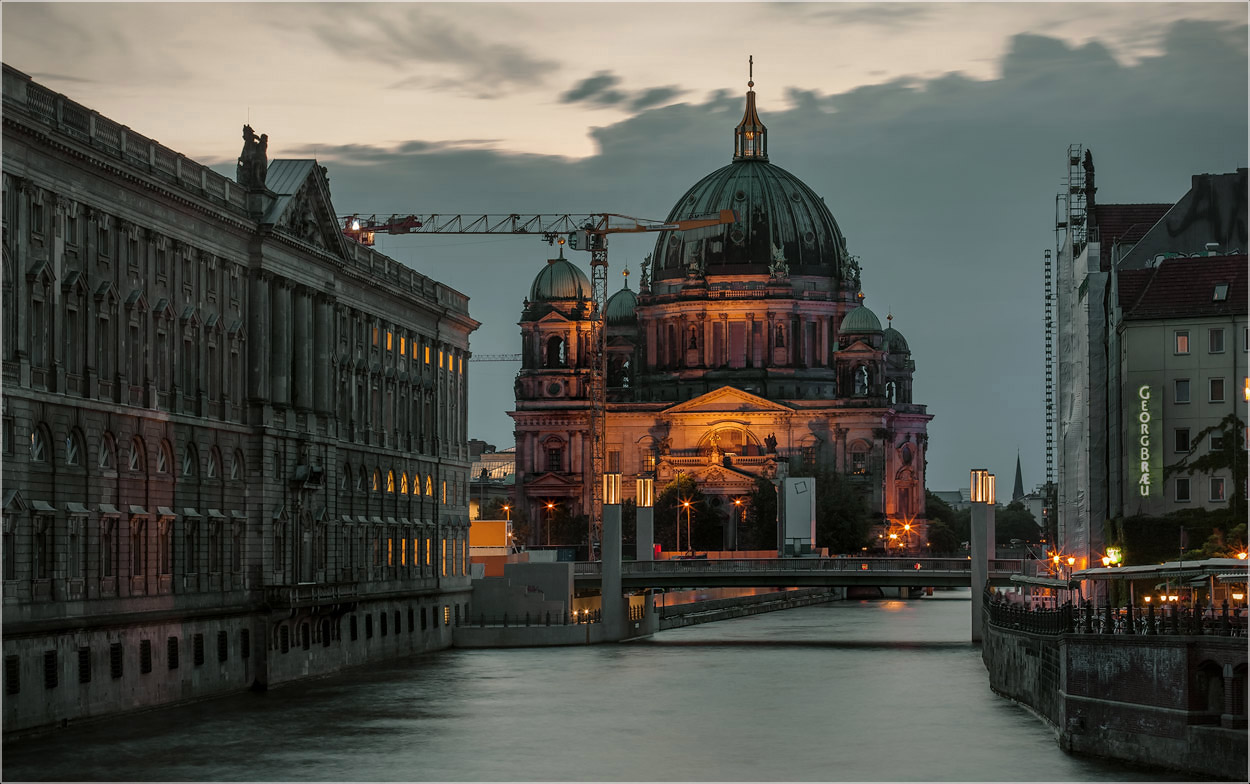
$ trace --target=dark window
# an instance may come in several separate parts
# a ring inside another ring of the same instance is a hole
[[[287,653],[290,648],[289,629],[285,624],[280,627],[279,634],[280,651],[283,653]]]
[[[365,619],[365,633],[366,639],[371,639],[373,636],[373,631],[372,614],[366,614]]]
[[[78,679],[80,684],[89,683],[91,680],[91,652],[89,647],[80,647],[78,650]]]
[[[9,695],[18,694],[20,691],[20,659],[17,655],[5,656],[5,693]]]
[[[427,617],[427,608],[423,607],[422,606],[420,615],[421,617],[421,630],[423,631],[427,630],[428,626]]]
[[[196,667],[203,665],[205,660],[204,651],[204,637],[202,633],[198,633],[193,636],[193,662]]]
[[[179,642],[177,637],[172,636],[167,638],[167,661],[169,670],[177,669],[179,664]]]
[[[547,450],[547,471],[552,472],[558,472],[561,470],[562,456],[562,449],[558,447],[549,447]]]
[[[358,624],[356,615],[352,615],[350,618],[350,641],[358,641]]]
[[[223,630],[218,632],[217,638],[218,658],[218,662],[226,662],[228,659],[228,639],[227,632]]]
[[[152,672],[152,662],[151,641],[146,639],[140,641],[140,667],[141,673],[146,674]]]
[[[1177,428],[1175,431],[1174,448],[1174,452],[1181,453],[1187,453],[1190,449],[1190,432],[1189,428]]]
[[[414,615],[414,611],[410,606],[407,610],[407,619],[408,631],[411,635],[415,628]]]
[[[324,647],[328,647],[331,643],[331,624],[329,619],[323,619],[320,626],[321,640]]]
[[[1177,477],[1175,485],[1175,500],[1178,502],[1189,502],[1191,497],[1190,480],[1188,477]]]
[[[305,622],[300,626],[301,646],[303,650],[309,650],[311,646],[311,637],[309,624]]]
[[[395,609],[394,614],[394,633],[399,635],[401,627],[401,616],[399,611]]]
[[[380,612],[380,633],[381,637],[385,637],[387,634],[387,630],[388,626],[387,621],[387,614],[384,612]]]
[[[123,647],[121,643],[112,643],[110,646],[110,672],[111,678],[115,680],[123,677],[124,651]]]
[[[58,683],[58,669],[57,654],[55,650],[49,650],[44,652],[44,674],[45,688],[49,689],[57,687]]]
[[[244,629],[240,631],[241,653],[242,658],[246,659],[250,657],[250,630]]]

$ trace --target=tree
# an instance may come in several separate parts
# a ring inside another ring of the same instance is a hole
[[[655,539],[666,550],[675,552],[679,525],[681,550],[719,550],[723,543],[723,522],[719,514],[689,475],[680,474],[659,493],[654,503],[654,523]],[[689,507],[684,506],[684,502],[689,502]]]
[[[959,552],[961,541],[949,525],[940,520],[930,520],[928,527],[928,538],[929,550],[932,555],[944,555],[955,554]]]
[[[822,467],[804,463],[790,473],[792,477],[814,477],[816,486],[816,547],[828,547],[831,552],[848,553],[857,553],[866,545],[872,518],[865,495],[860,485],[846,476]]]
[[[1210,475],[1220,471],[1230,471],[1232,478],[1232,490],[1229,507],[1230,517],[1235,521],[1245,521],[1246,514],[1247,455],[1242,443],[1247,426],[1236,413],[1229,413],[1218,423],[1202,430],[1192,439],[1190,451],[1175,463],[1164,468],[1164,478],[1181,473],[1192,476],[1195,472]],[[1210,444],[1208,451],[1199,457],[1194,455],[1201,444]]]
[[[1027,542],[1039,540],[1042,532],[1032,512],[1019,501],[1013,501],[1005,509],[995,511],[995,544],[1000,546],[1009,545],[1012,539],[1019,539]]]
[[[760,478],[756,480],[754,490],[745,500],[745,509],[743,513],[743,521],[738,532],[738,549],[749,550],[777,550],[777,489],[770,480]]]

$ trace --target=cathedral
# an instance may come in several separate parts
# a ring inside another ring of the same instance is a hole
[[[757,112],[753,82],[749,82],[744,117],[734,130],[733,161],[699,180],[676,201],[666,224],[733,209],[737,221],[709,228],[660,232],[653,253],[643,262],[637,292],[626,285],[609,297],[603,312],[607,352],[606,471],[622,473],[624,497],[631,498],[635,477],[654,477],[657,491],[682,474],[692,478],[725,520],[725,548],[734,548],[733,501],[752,492],[758,478],[784,478],[792,464],[817,464],[844,474],[861,487],[881,525],[910,523],[923,530],[927,422],[932,416],[912,400],[913,361],[905,337],[870,310],[860,289],[860,269],[825,201],[797,177],[769,161],[768,133]],[[516,503],[529,519],[540,523],[553,502],[571,514],[590,514],[593,481],[590,427],[595,314],[590,280],[561,253],[535,276],[521,311],[522,363],[515,386]]]

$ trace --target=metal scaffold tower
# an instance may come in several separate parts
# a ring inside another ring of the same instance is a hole
[[[1054,313],[1055,306],[1052,252],[1047,249],[1044,254],[1044,308],[1043,319],[1044,325],[1045,389],[1045,479],[1048,484],[1055,482],[1055,370],[1054,347],[1055,322]]]

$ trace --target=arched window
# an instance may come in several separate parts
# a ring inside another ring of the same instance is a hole
[[[379,469],[375,469],[372,476],[372,492],[381,492],[381,477]]]
[[[218,478],[218,466],[220,462],[220,452],[215,446],[210,449],[210,451],[205,468],[205,477],[209,479],[214,479]]]
[[[356,490],[359,492],[366,492],[367,490],[368,472],[366,466],[362,464],[359,469],[356,480]]]
[[[188,477],[195,476],[198,468],[198,457],[194,445],[190,443],[185,445],[181,465],[181,475]]]
[[[156,471],[159,474],[169,474],[172,461],[172,450],[168,442],[163,440],[160,444],[158,449]]]
[[[546,366],[550,368],[566,366],[565,342],[561,336],[552,336],[547,341]]]
[[[400,493],[404,495],[408,495],[409,491],[408,477],[406,472],[401,472],[400,477],[401,481],[400,488]]]
[[[245,466],[242,452],[237,450],[233,453],[230,469],[230,480],[237,480],[245,475]]]
[[[868,395],[869,389],[869,370],[865,365],[859,365],[854,372],[854,396],[864,396]]]
[[[898,402],[897,397],[897,386],[895,380],[891,380],[886,383],[885,388],[886,397],[888,402],[893,404]]]
[[[110,433],[104,432],[100,438],[97,457],[97,468],[109,470],[114,468],[116,464],[115,449],[115,443],[113,437]]]
[[[82,435],[75,427],[67,435],[65,441],[65,464],[68,466],[82,466],[84,449]]]
[[[145,453],[142,441],[137,435],[131,442],[128,463],[128,470],[137,472],[146,470],[144,456]]]
[[[859,476],[868,474],[868,465],[869,445],[862,441],[858,441],[851,446],[851,474]]]
[[[340,479],[340,490],[345,492],[350,493],[353,488],[352,481],[352,471],[349,463],[344,463]]]
[[[41,424],[32,430],[30,438],[30,453],[31,461],[41,463],[48,462],[49,439],[45,429]]]
[[[432,496],[433,494],[432,475],[427,475],[425,485],[425,496]]]
[[[388,470],[386,484],[386,492],[392,494],[395,492],[395,476],[393,470]]]

